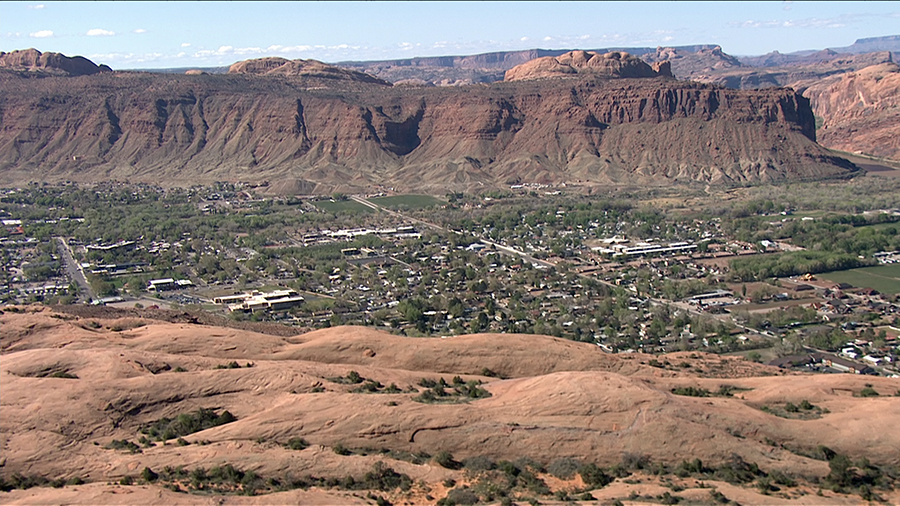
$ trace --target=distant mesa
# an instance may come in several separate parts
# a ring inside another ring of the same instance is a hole
[[[558,56],[549,56],[535,59],[512,68],[506,72],[504,81],[516,81],[571,76],[583,74],[601,77],[616,78],[650,78],[663,76],[672,78],[671,69],[667,62],[659,62],[652,67],[642,60],[625,52],[614,51],[603,54],[590,51],[574,50]]]
[[[390,87],[390,83],[368,74],[332,66],[316,60],[305,60],[301,59],[293,60],[277,57],[261,58],[241,61],[234,64],[228,70],[229,74],[266,75],[299,76],[315,77],[385,85]]]
[[[33,48],[23,50],[15,50],[8,53],[0,51],[0,69],[39,72],[57,75],[80,76],[113,71],[107,66],[102,64],[98,66],[90,60],[81,56],[69,57],[60,53],[49,52],[43,53]]]
[[[190,69],[185,72],[186,75],[208,75],[208,72],[205,71],[200,69]]]

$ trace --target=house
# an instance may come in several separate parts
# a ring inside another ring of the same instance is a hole
[[[172,278],[164,278],[160,279],[150,280],[148,284],[147,290],[159,292],[168,290],[181,289],[194,285],[190,280],[176,280]]]
[[[863,365],[830,354],[818,353],[813,355],[818,357],[821,363],[826,366],[845,373],[864,374],[870,374],[874,372],[870,367]]]

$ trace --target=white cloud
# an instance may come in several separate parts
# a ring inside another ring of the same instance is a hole
[[[531,40],[526,36],[524,36],[520,38],[520,40],[521,42],[525,42],[529,40]]]
[[[89,36],[110,36],[115,35],[115,32],[103,29],[97,28],[89,30],[86,34]]]
[[[553,40],[553,37],[549,36],[545,36],[543,39],[544,42],[548,42]]]
[[[43,30],[35,32],[28,34],[32,37],[37,38],[46,38],[51,37],[54,35],[53,31],[49,30]]]
[[[142,28],[138,28],[133,31],[133,33],[139,34],[146,33],[147,30],[146,30]]]
[[[765,21],[753,20],[749,20],[742,22],[733,22],[729,25],[744,28],[749,28],[753,29],[762,28],[841,28],[847,26],[847,22],[852,21],[847,15],[835,18],[828,18],[824,19],[816,18],[810,18],[795,20],[787,20],[783,21],[773,20]]]
[[[28,8],[31,9],[37,10],[44,9],[46,5],[42,4],[37,4],[35,5],[29,5]]]
[[[183,48],[189,47],[192,45],[189,43],[185,43],[187,42],[181,44],[182,49]]]

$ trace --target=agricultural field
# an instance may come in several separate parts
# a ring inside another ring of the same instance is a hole
[[[426,195],[399,195],[397,196],[381,197],[368,199],[373,203],[386,208],[393,209],[416,209],[432,207],[438,205],[444,204],[447,202],[434,197]]]
[[[872,288],[880,292],[890,294],[896,294],[900,293],[900,263],[880,266],[860,268],[843,271],[839,271],[821,274],[823,278],[833,281],[837,283],[843,282],[848,283],[856,287],[861,287]]]

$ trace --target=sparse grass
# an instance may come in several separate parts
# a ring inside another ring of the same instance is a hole
[[[812,404],[804,398],[798,405],[791,402],[787,402],[783,405],[764,405],[759,408],[762,411],[782,418],[806,420],[821,418],[823,414],[830,412],[826,409]]]

